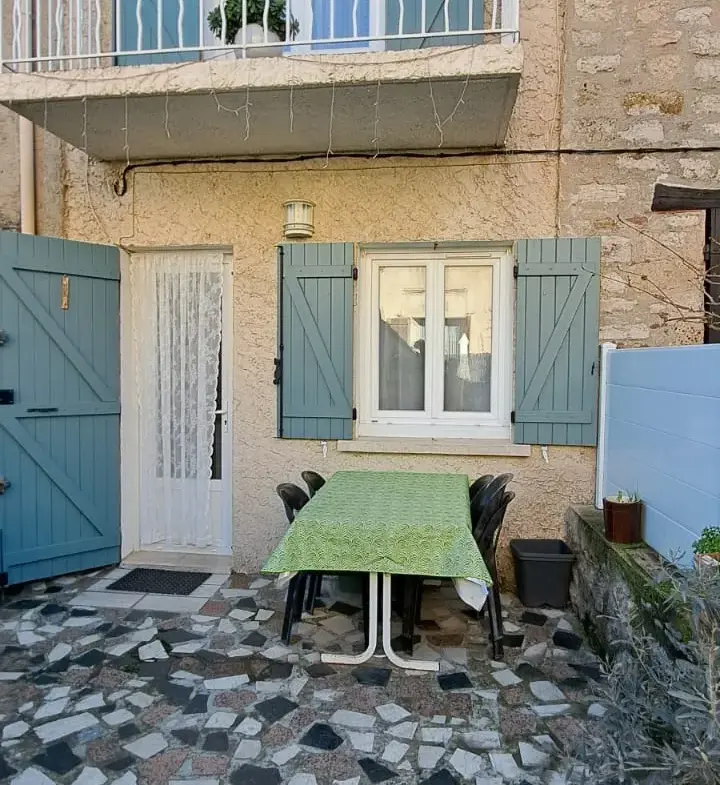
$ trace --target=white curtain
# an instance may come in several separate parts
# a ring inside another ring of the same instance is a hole
[[[167,545],[204,547],[211,544],[210,507],[211,468],[222,323],[223,252],[190,250],[135,254],[131,266],[132,310],[139,418],[139,464],[140,540],[142,546],[162,542]]]

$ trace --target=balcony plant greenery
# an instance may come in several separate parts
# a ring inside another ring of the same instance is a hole
[[[231,45],[236,43],[236,37],[243,25],[243,0],[225,0],[224,6],[226,19],[226,27],[225,44]],[[269,0],[268,25],[269,31],[275,33],[281,41],[286,39],[287,23],[286,0]],[[247,0],[247,11],[246,22],[248,26],[252,24],[263,26],[265,6],[265,0]],[[210,29],[216,37],[220,38],[222,34],[222,13],[219,5],[208,14],[208,24]],[[291,16],[289,21],[290,27],[290,39],[294,38],[300,28],[297,19]]]
[[[702,532],[700,538],[693,543],[693,549],[695,556],[695,561],[697,566],[706,565],[720,565],[720,527],[706,527]]]

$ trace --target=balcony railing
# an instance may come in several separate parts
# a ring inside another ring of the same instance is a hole
[[[437,46],[463,46],[497,43],[512,44],[519,40],[519,0],[284,0],[264,0],[259,3],[240,0],[238,13],[232,17],[232,6],[213,0],[2,0],[0,18],[0,71],[47,71],[249,57],[415,49]],[[214,31],[207,17],[214,11]],[[251,13],[260,5],[262,17]]]

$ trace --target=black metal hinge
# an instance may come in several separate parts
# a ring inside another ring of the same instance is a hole
[[[511,424],[515,424],[516,420],[516,414],[515,410],[512,410],[510,416],[510,418]]]
[[[709,242],[705,244],[703,251],[703,258],[705,263],[708,264],[711,259],[711,245]]]
[[[358,268],[354,266],[352,269],[352,278],[355,282],[356,281],[358,280],[359,274]]]
[[[282,374],[282,360],[279,358],[274,358],[274,366],[273,384],[278,386],[281,382]]]
[[[357,420],[357,410],[358,409],[354,408],[352,410],[352,420],[355,421]]]
[[[518,280],[519,274],[519,265],[515,264],[513,268],[513,277]]]

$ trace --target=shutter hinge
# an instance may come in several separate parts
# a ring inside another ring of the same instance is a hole
[[[353,265],[352,272],[352,279],[357,282],[359,274],[358,267],[354,266]]]
[[[515,410],[512,410],[510,414],[510,418],[511,424],[515,424],[516,422],[516,414]]]
[[[353,406],[352,413],[352,419],[353,421],[357,421],[357,409],[354,407]]]
[[[519,265],[515,264],[513,268],[513,275],[514,279],[518,279],[519,275]]]
[[[282,359],[278,358],[274,358],[274,365],[273,384],[278,386],[281,382],[282,376]]]
[[[6,587],[8,584],[9,577],[7,572],[0,572],[0,587]]]
[[[711,243],[709,242],[704,245],[703,254],[703,259],[706,264],[709,264],[711,257]]]

